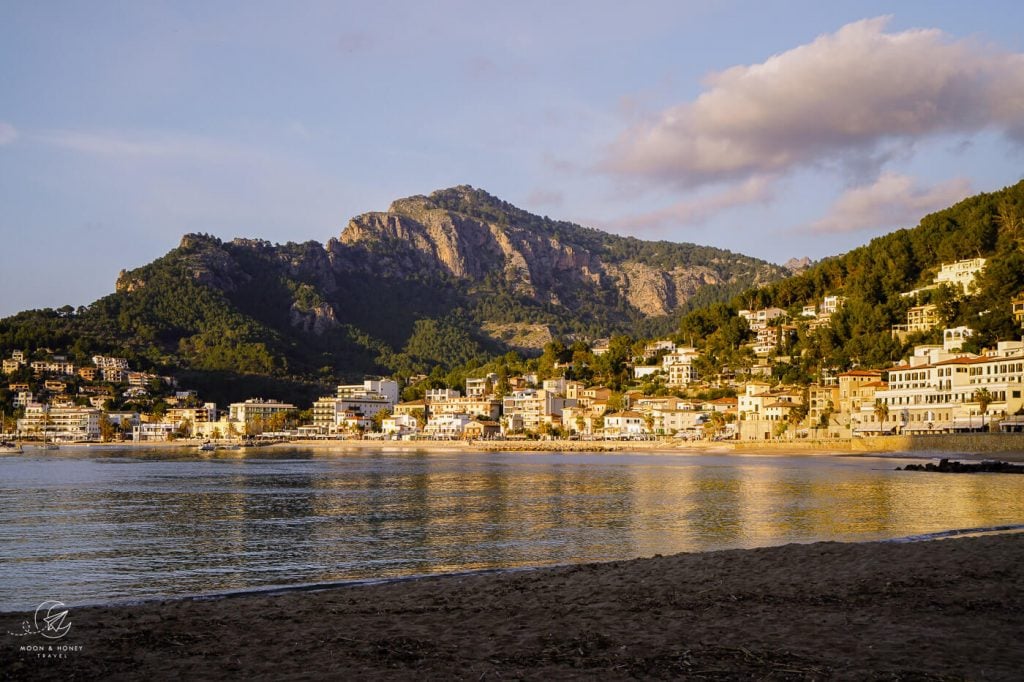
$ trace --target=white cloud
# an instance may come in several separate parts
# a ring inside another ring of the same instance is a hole
[[[892,173],[883,173],[873,184],[850,189],[838,198],[826,216],[813,223],[809,230],[818,233],[842,233],[866,230],[882,230],[913,226],[926,214],[946,207],[970,195],[973,191],[969,179],[957,178],[930,188],[922,188],[909,176]]]
[[[935,135],[997,129],[1024,143],[1024,55],[997,50],[972,41],[952,40],[937,29],[917,29],[894,33],[884,32],[888,17],[858,21],[758,64],[734,67],[708,77],[706,91],[694,101],[680,104],[625,132],[612,146],[602,168],[618,173],[650,178],[685,187],[744,178],[759,174],[785,172],[800,166],[833,161],[874,162],[876,169],[890,151],[888,147]]]
[[[55,146],[85,154],[130,159],[175,159],[204,161],[208,162],[239,158],[246,155],[244,151],[229,144],[214,139],[186,134],[149,131],[141,132],[111,131],[52,131],[38,135],[42,141]]]
[[[757,176],[713,194],[709,194],[681,201],[665,208],[621,219],[605,224],[608,228],[630,231],[660,230],[665,228],[700,225],[721,212],[744,205],[769,203],[775,198],[774,179],[767,176]]]
[[[0,146],[12,143],[18,138],[18,133],[14,126],[0,120]]]

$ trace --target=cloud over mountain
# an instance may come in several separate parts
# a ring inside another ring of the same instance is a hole
[[[1024,56],[968,40],[954,40],[939,30],[925,28],[886,33],[887,16],[859,21],[757,64],[734,67],[708,77],[707,88],[695,101],[678,104],[623,133],[609,150],[602,167],[615,173],[642,177],[685,188],[767,174],[784,173],[803,166],[840,161],[862,162],[866,156],[884,158],[887,147],[937,135],[999,130],[1017,142],[1024,142]]]
[[[772,180],[766,176],[757,176],[712,193],[682,200],[664,208],[643,213],[616,221],[591,221],[614,230],[623,229],[629,231],[656,230],[686,225],[695,225],[703,223],[715,215],[733,208],[754,204],[766,204],[774,200],[776,195]]]
[[[810,231],[818,233],[836,233],[885,228],[895,225],[911,226],[920,220],[921,216],[952,204],[969,195],[972,191],[970,181],[965,178],[957,178],[930,188],[918,187],[910,176],[885,172],[871,185],[852,188],[840,196],[832,206],[827,216],[810,225]]]

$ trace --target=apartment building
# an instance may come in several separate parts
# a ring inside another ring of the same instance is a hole
[[[449,414],[462,414],[474,417],[481,416],[488,420],[495,421],[500,418],[502,409],[502,402],[496,398],[476,397],[455,397],[450,399],[430,402],[430,416]]]
[[[229,406],[229,419],[235,422],[250,423],[268,419],[275,414],[291,411],[297,409],[294,405],[273,400],[268,400],[257,398],[252,398],[243,402],[233,403]]]
[[[96,408],[71,406],[67,407],[56,407],[34,403],[26,406],[24,417],[17,420],[17,432],[19,436],[43,439],[53,442],[76,442],[98,440],[100,436],[99,422],[102,411]]]
[[[1016,413],[1024,408],[1024,341],[1004,341],[979,356],[960,353],[951,353],[933,346],[918,347],[906,363],[888,369],[889,380],[887,389],[876,393],[876,397],[885,404],[894,423],[904,432],[943,432],[987,429],[991,423]]]
[[[957,261],[951,264],[942,264],[938,273],[934,279],[934,284],[948,284],[958,288],[963,293],[969,293],[979,273],[985,269],[986,258],[976,258]]]
[[[523,428],[527,430],[536,431],[542,423],[553,424],[560,424],[563,411],[566,407],[576,406],[576,400],[563,397],[543,389],[524,389],[512,393],[503,399],[503,414],[507,417],[517,417],[522,420]]]
[[[662,371],[667,377],[667,387],[686,387],[698,381],[699,375],[695,363],[701,355],[694,347],[679,347],[662,357]]]
[[[487,396],[492,394],[498,382],[498,375],[495,373],[490,373],[484,377],[478,378],[466,378],[466,396],[477,398]]]

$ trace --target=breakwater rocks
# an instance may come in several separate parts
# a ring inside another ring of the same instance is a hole
[[[909,464],[904,467],[897,467],[896,470],[913,471],[922,471],[946,473],[1011,473],[1024,474],[1024,465],[1015,464],[997,461],[984,461],[977,463],[965,463],[944,458],[937,463],[917,464]]]

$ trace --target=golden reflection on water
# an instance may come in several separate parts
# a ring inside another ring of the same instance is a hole
[[[368,487],[370,517],[364,526],[353,529],[357,536],[378,536],[390,530],[389,540],[425,571],[442,571],[557,563],[829,539],[854,540],[923,533],[955,527],[974,527],[1024,521],[1021,485],[993,477],[940,477],[893,471],[896,464],[890,460],[859,460],[814,461],[805,459],[677,458],[665,465],[656,458],[524,457],[488,461],[419,455],[411,472],[372,475],[364,482],[325,477],[315,479],[315,486],[331,490]],[[334,518],[352,514],[351,501],[344,497],[318,495],[315,514]],[[402,509],[400,516],[389,515],[389,510]]]

